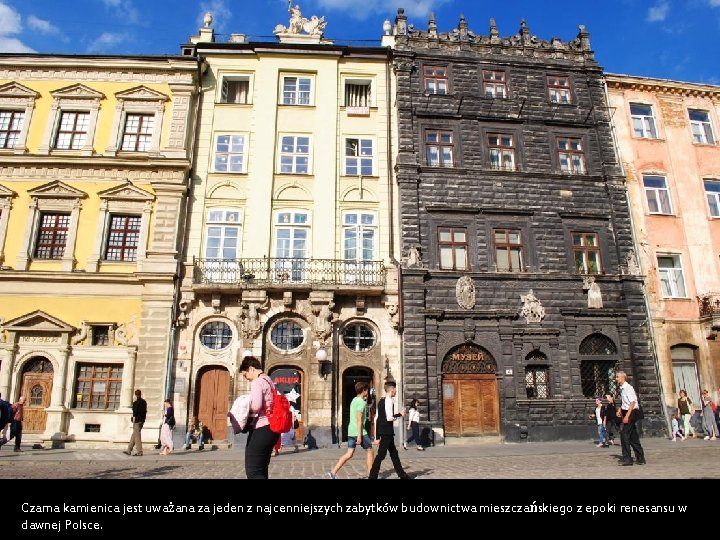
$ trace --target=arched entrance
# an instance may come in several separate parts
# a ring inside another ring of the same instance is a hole
[[[342,377],[342,420],[341,441],[347,441],[347,435],[349,418],[350,404],[356,395],[355,390],[355,384],[358,382],[367,382],[372,388],[373,384],[373,370],[363,367],[352,367],[345,370]],[[367,400],[372,406],[370,395]],[[370,422],[370,413],[368,416],[368,423]],[[369,424],[367,427],[369,433]]]
[[[25,397],[25,403],[23,425],[23,432],[28,433],[40,433],[44,431],[47,417],[46,408],[50,405],[50,401],[53,381],[53,367],[50,361],[42,357],[33,357],[24,364],[22,372],[22,380],[21,395]]]
[[[227,413],[229,409],[230,374],[226,368],[217,366],[210,366],[200,370],[197,377],[196,407],[198,419],[206,426],[209,432],[208,438],[217,441],[227,439]]]
[[[269,376],[273,381],[277,391],[281,392],[288,398],[291,408],[298,412],[294,414],[299,423],[294,434],[296,441],[302,442],[304,437],[304,417],[302,413],[302,404],[303,406],[302,393],[303,375],[300,369],[292,367],[278,367],[269,371]]]
[[[442,381],[444,428],[446,436],[474,436],[499,434],[499,396],[496,372],[498,367],[491,354],[483,348],[473,344],[463,344],[451,350],[442,362]]]

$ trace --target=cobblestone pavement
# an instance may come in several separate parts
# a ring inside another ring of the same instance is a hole
[[[648,465],[627,467],[619,467],[620,447],[597,448],[592,441],[451,444],[432,447],[421,453],[414,448],[399,450],[402,464],[409,473],[419,479],[590,479],[619,477],[645,479],[677,479],[720,478],[720,440],[689,439],[683,442],[657,438],[642,439]],[[0,476],[9,479],[65,479],[92,478],[109,479],[142,478],[185,479],[196,478],[219,479],[244,479],[243,448],[207,449],[203,451],[178,449],[171,456],[160,456],[151,445],[146,443],[144,456],[132,457],[123,454],[121,449],[34,449],[26,446],[21,453],[14,453],[10,444],[0,448]],[[271,460],[270,477],[280,479],[327,479],[327,472],[346,449],[335,447],[312,450],[301,449],[297,454],[288,448]],[[339,479],[366,477],[365,454],[360,449],[338,474]],[[389,456],[383,462],[380,478],[396,479]]]

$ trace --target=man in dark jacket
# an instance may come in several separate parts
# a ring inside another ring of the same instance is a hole
[[[397,393],[396,383],[393,381],[387,381],[384,386],[385,396],[379,402],[377,407],[376,424],[375,434],[380,440],[378,453],[373,462],[368,479],[377,479],[381,464],[389,451],[396,474],[402,479],[409,479],[411,478],[404,470],[400,461],[399,454],[394,443],[394,421],[404,416],[405,410],[395,414],[393,399]]]
[[[135,392],[136,399],[133,403],[132,408],[133,415],[131,419],[133,426],[133,431],[132,436],[129,442],[128,449],[122,452],[127,455],[142,456],[143,454],[143,450],[141,436],[141,431],[146,419],[147,411],[147,403],[141,396],[141,390],[137,389]],[[133,448],[136,448],[136,453],[132,454]]]

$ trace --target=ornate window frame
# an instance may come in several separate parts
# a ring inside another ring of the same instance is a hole
[[[86,198],[87,194],[60,181],[55,181],[29,190],[27,192],[31,199],[21,251],[17,258],[16,265],[16,270],[28,270],[29,264],[32,259],[33,245],[35,241],[40,218],[42,212],[66,212],[70,214],[70,222],[65,249],[61,262],[61,271],[71,272],[74,268],[75,262],[74,253],[77,234],[79,215],[82,199]]]
[[[93,152],[95,134],[101,100],[105,99],[105,95],[82,84],[77,84],[51,92],[53,99],[44,134],[37,152],[42,155],[49,155],[53,153],[74,155],[91,156]],[[85,144],[79,151],[75,150],[53,149],[63,111],[70,112],[72,111],[86,111],[90,114]]]
[[[141,153],[122,150],[122,142],[128,114],[151,114],[155,116],[155,122],[151,146],[149,150],[142,154],[160,154],[160,142],[165,110],[165,103],[169,100],[168,96],[144,86],[139,86],[127,90],[115,93],[117,102],[109,146],[105,150],[105,154],[109,156],[115,156],[119,153]]]
[[[101,264],[132,264],[137,265],[137,271],[140,271],[145,260],[149,234],[152,205],[155,199],[154,195],[135,186],[128,180],[126,183],[102,191],[98,193],[101,203],[93,251],[89,255],[86,266],[86,272],[97,272]],[[121,261],[105,261],[103,257],[106,249],[108,228],[110,224],[110,217],[114,214],[132,214],[141,216],[140,237],[138,243],[136,262]]]
[[[4,249],[5,242],[8,226],[10,210],[12,205],[12,198],[16,196],[16,193],[9,189],[1,185],[0,186],[0,266],[2,266],[5,260]]]
[[[37,92],[15,82],[11,82],[0,87],[0,109],[13,111],[24,112],[24,117],[23,124],[16,145],[11,149],[2,149],[6,152],[10,151],[16,154],[25,154],[28,150],[26,144],[30,124],[36,100],[39,96]]]

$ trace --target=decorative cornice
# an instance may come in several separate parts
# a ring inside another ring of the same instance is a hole
[[[105,95],[82,84],[75,84],[57,90],[51,91],[50,94],[57,99],[65,99],[69,98],[76,99],[100,100],[105,98]]]
[[[144,86],[138,86],[133,88],[115,93],[117,100],[140,101],[168,101],[168,96]]]
[[[60,181],[56,180],[47,184],[42,185],[27,191],[28,195],[34,198],[70,199],[79,199],[87,197],[86,193]]]
[[[0,87],[0,98],[26,98],[35,99],[39,97],[39,93],[25,86],[15,82],[10,82]]]
[[[135,186],[128,180],[126,183],[109,189],[98,192],[98,197],[102,199],[124,200],[141,201],[151,201],[155,198],[152,194]]]
[[[716,100],[720,100],[720,86],[686,82],[663,79],[656,79],[622,75],[606,75],[607,84],[610,89],[643,91],[658,94],[672,95],[686,97],[702,97]]]

